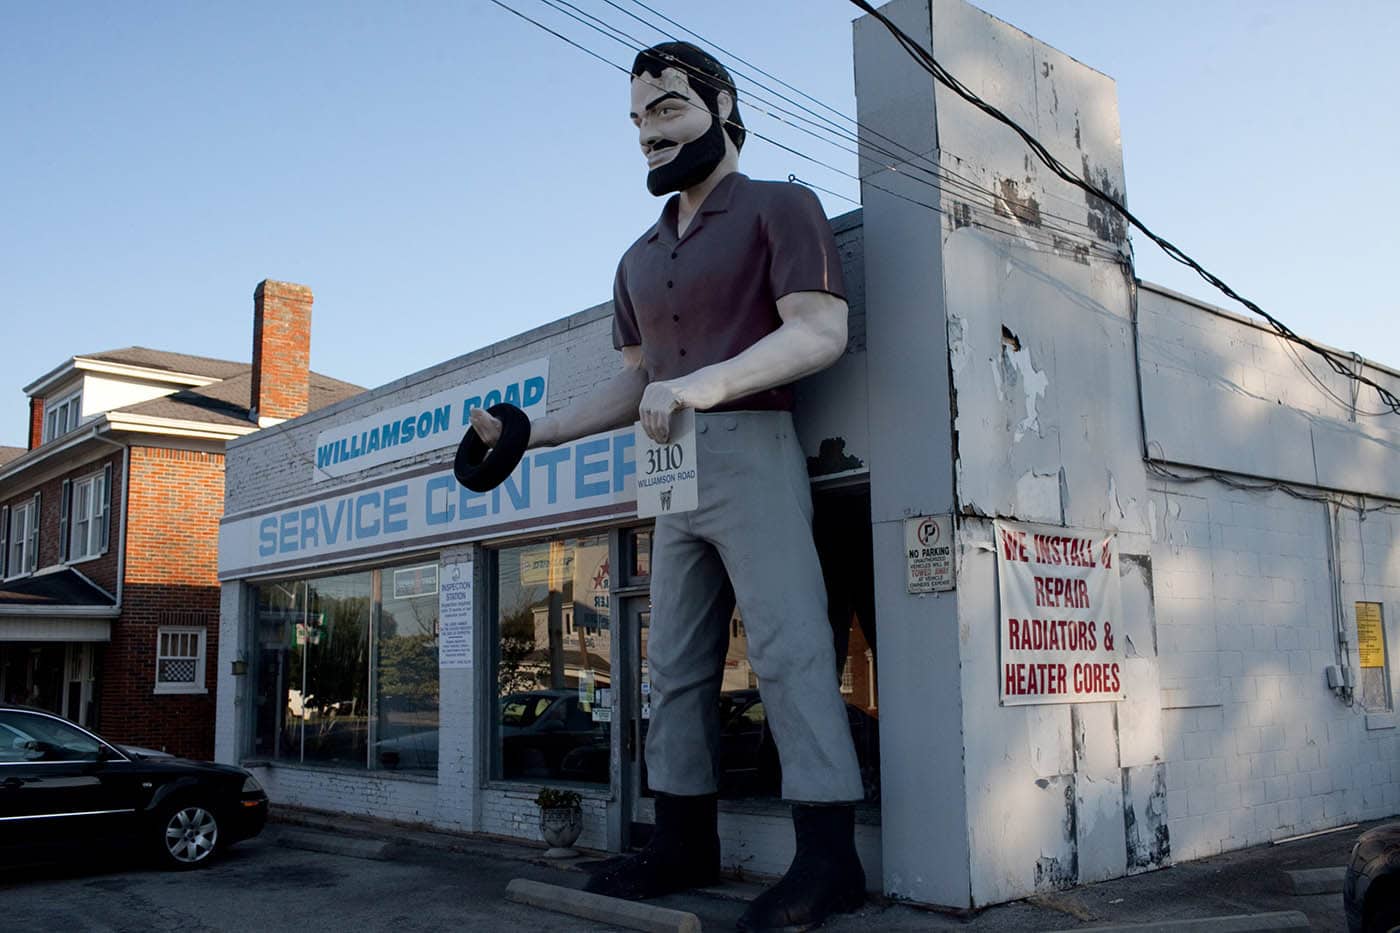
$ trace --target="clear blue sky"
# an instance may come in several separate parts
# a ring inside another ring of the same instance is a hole
[[[308,284],[316,293],[311,364],[320,372],[372,387],[608,298],[616,258],[656,214],[627,114],[626,77],[482,0],[429,2],[11,3],[0,5],[0,347],[0,444],[24,445],[26,408],[22,387],[71,355],[133,344],[239,360],[251,355],[251,290],[267,276]],[[1153,226],[1303,334],[1400,365],[1400,317],[1392,275],[1397,245],[1389,202],[1400,130],[1388,97],[1400,86],[1400,5],[1392,2],[983,0],[981,7],[1117,79],[1130,206]],[[844,0],[652,0],[653,7],[846,113],[855,113],[849,27],[857,10]],[[799,176],[855,198],[856,183],[754,140],[744,153],[744,170],[756,177]],[[1138,236],[1138,271],[1143,278],[1229,305]],[[619,62],[630,64],[629,52],[530,0],[509,0]],[[749,124],[853,173],[855,160],[748,110]],[[649,42],[663,38],[597,0],[573,0]],[[831,215],[851,209],[845,200],[822,196]]]

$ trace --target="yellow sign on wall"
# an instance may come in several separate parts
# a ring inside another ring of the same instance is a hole
[[[1364,669],[1369,668],[1383,668],[1385,664],[1385,646],[1381,604],[1374,602],[1355,602],[1355,611],[1360,667]]]

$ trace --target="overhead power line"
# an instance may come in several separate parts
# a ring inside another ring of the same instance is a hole
[[[1373,388],[1390,412],[1400,414],[1400,399],[1387,388],[1353,369],[1351,359],[1342,359],[1337,354],[1299,334],[1251,300],[1244,297],[1182,250],[1150,229],[1117,198],[1080,177],[1062,163],[1027,130],[965,86],[939,63],[935,57],[866,0],[849,0],[852,4],[878,20],[920,67],[967,102],[1015,132],[1042,163],[1060,178],[1106,204],[1156,244],[1171,258],[1193,270],[1212,286],[1266,320],[1279,334],[1321,356],[1337,374]]]
[[[943,177],[936,171],[909,164],[900,156],[876,147],[876,151],[894,161],[877,172],[895,171],[942,194],[945,190],[940,183],[909,172],[910,168],[963,189],[952,197],[967,207],[956,214],[957,223],[1009,235],[1039,248],[1086,257],[1094,251],[1105,251],[1104,247],[1086,234],[1091,231],[1086,224],[1077,223],[1084,231],[1069,230],[1044,221],[1039,228],[1019,223],[1019,218],[998,193],[964,178]],[[647,43],[580,9],[568,0],[538,0],[545,6],[634,51],[649,47]],[[939,213],[947,213],[940,206],[900,194],[870,181],[871,176],[858,176],[746,126],[750,135],[806,161],[915,205]],[[616,70],[631,75],[629,69],[501,0],[491,0],[495,5]],[[749,94],[747,98],[752,108],[755,100],[788,114],[761,96]],[[759,112],[790,127],[791,123],[776,116],[768,109],[757,107]],[[821,189],[858,205],[860,201],[825,189]],[[1122,258],[1116,251],[1107,250],[1109,258],[1119,262]],[[656,26],[650,26],[665,35],[670,35]],[[851,143],[860,142],[854,137],[848,137]]]

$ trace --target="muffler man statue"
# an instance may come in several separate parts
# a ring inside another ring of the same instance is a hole
[[[689,43],[671,42],[640,52],[632,68],[630,115],[648,166],[647,187],[654,196],[671,194],[658,221],[627,250],[615,275],[613,339],[622,356],[621,372],[590,396],[529,425],[529,447],[550,446],[637,421],[655,442],[668,441],[673,412],[688,407],[696,413],[699,508],[657,518],[652,557],[652,618],[648,648],[653,706],[645,754],[657,819],[649,845],[591,878],[588,891],[635,900],[717,882],[720,864],[716,803],[720,689],[735,598],[747,629],[749,655],[780,757],[784,798],[791,802],[797,853],[785,877],[753,902],[738,924],[746,931],[815,924],[833,912],[856,910],[864,900],[864,876],[854,845],[854,806],[864,792],[838,682],[822,576],[811,533],[812,505],[805,461],[793,430],[791,382],[834,364],[845,351],[847,311],[839,255],[817,197],[799,185],[751,180],[736,170],[745,135],[732,78],[713,57]],[[501,420],[476,409],[472,428],[486,446],[503,445]]]

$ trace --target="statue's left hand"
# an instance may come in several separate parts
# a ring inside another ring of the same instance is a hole
[[[673,412],[685,406],[680,396],[677,384],[679,380],[650,383],[644,391],[639,408],[639,416],[644,431],[655,443],[665,443],[669,440],[670,420]]]

